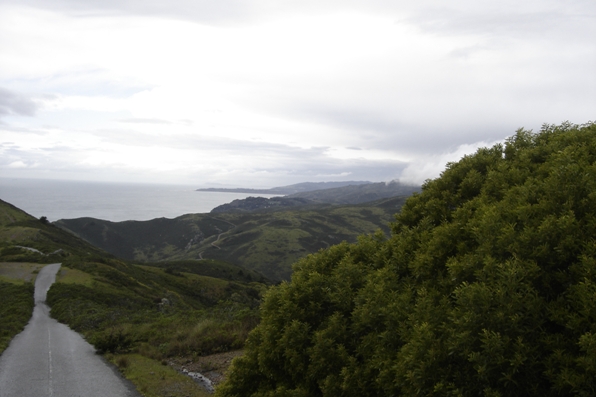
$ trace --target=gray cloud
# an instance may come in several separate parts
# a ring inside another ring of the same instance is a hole
[[[455,153],[460,145],[500,140],[520,127],[536,129],[543,123],[557,123],[567,119],[576,122],[593,113],[594,101],[592,93],[596,87],[596,48],[592,42],[596,32],[594,0],[540,0],[491,2],[474,0],[422,0],[415,2],[400,0],[308,0],[276,2],[269,0],[174,0],[167,2],[155,0],[0,0],[0,3],[24,4],[82,17],[101,15],[139,15],[183,19],[205,24],[234,25],[272,19],[280,15],[365,11],[395,18],[396,23],[425,33],[423,38],[457,36],[443,54],[439,46],[428,49],[433,65],[419,64],[421,70],[400,73],[400,63],[417,61],[390,55],[378,61],[365,59],[357,71],[316,69],[318,58],[312,57],[313,73],[300,80],[287,75],[259,80],[258,74],[243,87],[249,87],[236,102],[239,107],[275,118],[304,123],[304,127],[346,132],[337,144],[349,150],[386,150],[397,154],[424,154],[421,161],[428,163],[446,153]],[[173,125],[192,125],[192,121],[174,119],[193,115],[160,116],[173,120],[153,118],[122,118],[144,112],[113,112],[105,119],[80,116],[80,123],[65,111],[64,118],[49,119],[48,123],[94,136],[109,144],[139,147],[158,147],[196,151],[197,165],[201,160],[200,154],[215,151],[233,165],[214,176],[213,182],[238,183],[250,176],[268,186],[313,180],[347,179],[390,180],[398,177],[408,164],[396,161],[346,160],[331,158],[328,147],[301,148],[296,146],[205,136],[216,132],[189,128],[182,134],[169,133]],[[33,92],[36,84],[45,84],[42,90],[90,96],[128,97],[141,90],[134,82],[110,81],[109,74],[91,67],[60,75],[21,82],[21,90]],[[77,153],[64,145],[31,151],[3,147],[3,165],[15,168],[37,167],[47,172],[79,167]],[[44,98],[33,98],[0,88],[0,117],[9,115],[34,116]],[[110,168],[118,169],[117,160],[110,160],[105,167],[82,165],[81,172],[106,174]],[[32,126],[22,132],[43,134]],[[151,124],[150,133],[142,133],[143,124]],[[199,181],[211,176],[197,173],[194,177]],[[4,131],[17,132],[16,127],[8,126]],[[424,168],[422,163],[413,161],[413,167]],[[431,38],[433,44],[444,42]],[[78,152],[92,150],[79,147]],[[435,169],[444,165],[432,163]],[[122,127],[109,130],[106,126]]]
[[[10,115],[30,116],[34,116],[39,107],[37,103],[30,98],[25,96],[5,89],[0,87],[0,117]]]
[[[173,0],[166,2],[158,0],[105,0],[101,1],[93,0],[54,0],[49,2],[44,0],[21,0],[19,4],[26,4],[38,8],[49,9],[83,17],[89,16],[123,14],[132,15],[169,17],[196,21],[204,23],[226,23],[226,21],[234,21],[246,19],[254,14],[249,2],[238,0],[223,0],[219,1],[201,0]]]
[[[165,120],[160,119],[140,118],[129,118],[125,119],[119,119],[116,121],[123,123],[152,124],[173,124],[172,122]]]
[[[301,0],[278,2],[267,0],[222,0],[218,1],[204,0],[171,0],[167,2],[159,0],[19,0],[19,4],[25,4],[40,8],[51,9],[71,14],[83,16],[103,14],[156,15],[216,24],[266,19],[285,14],[291,15],[324,13],[339,10],[365,11],[386,15],[395,15],[398,20],[413,23],[430,32],[444,33],[467,32],[515,35],[521,32],[544,32],[559,26],[574,27],[573,19],[594,18],[594,4],[592,0],[568,0],[563,3],[558,1],[530,0],[523,3],[512,1],[493,2],[473,0],[455,0],[447,2],[440,0],[421,0],[414,2],[406,0]],[[4,0],[0,2],[12,2]]]
[[[177,143],[184,148],[200,147],[202,151],[219,151],[226,158],[232,159],[247,152],[251,152],[255,161],[232,165],[218,172],[192,171],[184,175],[188,182],[193,180],[208,183],[226,183],[236,185],[256,185],[266,187],[309,181],[357,180],[387,181],[397,178],[409,164],[397,161],[347,160],[331,158],[326,155],[327,147],[299,148],[286,145],[266,143],[266,144],[226,139],[208,138],[202,139],[195,138]],[[13,177],[23,177],[40,176],[39,171],[65,177],[91,177],[106,176],[118,171],[118,178],[131,172],[116,162],[98,165],[80,164],[80,159],[85,157],[86,150],[97,152],[97,148],[79,148],[75,149],[62,145],[41,147],[35,151],[30,151],[13,144],[0,144],[0,171],[3,175]],[[155,181],[156,173],[151,171],[137,172],[133,173],[136,181]],[[173,147],[173,142],[163,137],[151,141],[152,145]],[[147,142],[147,137],[141,141]]]

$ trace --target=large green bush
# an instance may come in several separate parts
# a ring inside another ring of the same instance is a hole
[[[523,396],[596,395],[596,124],[581,125],[546,126],[538,133],[520,130],[504,144],[486,148],[449,165],[439,178],[425,183],[422,193],[409,199],[394,223],[392,237],[385,241],[381,235],[364,237],[355,245],[342,244],[297,262],[292,280],[270,290],[262,307],[262,322],[249,336],[246,354],[235,362],[227,382],[218,391],[218,396]]]

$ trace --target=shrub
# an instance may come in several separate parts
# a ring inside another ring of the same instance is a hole
[[[596,394],[596,209],[596,125],[575,126],[567,123],[560,126],[545,126],[539,134],[521,130],[504,144],[478,150],[475,154],[448,165],[440,178],[425,183],[422,193],[409,198],[393,225],[391,238],[385,242],[380,236],[363,237],[356,245],[341,244],[296,263],[292,280],[272,289],[264,299],[261,322],[249,336],[245,355],[235,361],[228,380],[218,391],[218,396],[402,396],[419,395],[454,396],[588,396]]]

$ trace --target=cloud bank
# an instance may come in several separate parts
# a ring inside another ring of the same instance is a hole
[[[308,181],[357,180],[385,181],[398,178],[417,183],[438,176],[447,161],[454,161],[481,146],[501,141],[519,128],[538,129],[543,123],[584,122],[594,119],[596,50],[592,38],[596,36],[596,5],[589,0],[511,2],[465,1],[301,1],[277,2],[262,0],[217,2],[178,0],[165,3],[156,1],[2,0],[0,6],[0,169],[3,176],[174,183],[247,185],[263,187]]]

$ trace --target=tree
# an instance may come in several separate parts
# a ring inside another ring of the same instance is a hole
[[[381,235],[362,237],[356,245],[341,244],[297,262],[291,281],[270,290],[262,306],[262,321],[249,337],[246,354],[234,362],[228,381],[218,389],[218,396],[383,396],[387,395],[512,396],[596,395],[596,123],[578,126],[565,123],[559,126],[545,125],[539,133],[520,130],[504,144],[486,148],[449,165],[439,178],[426,182],[421,193],[409,198],[392,227],[392,237],[385,241]]]

